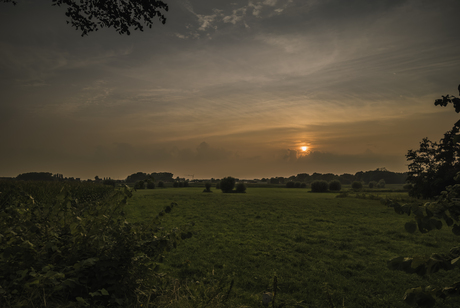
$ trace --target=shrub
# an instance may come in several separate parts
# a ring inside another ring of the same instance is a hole
[[[314,192],[327,192],[328,190],[328,182],[327,182],[323,180],[318,180],[313,182],[312,182],[310,186],[311,186],[311,191]]]
[[[155,187],[155,183],[153,181],[149,180],[148,182],[147,180],[147,189],[154,189]]]
[[[1,216],[0,231],[2,238],[0,249],[3,253],[0,262],[1,283],[0,307],[38,307],[41,302],[50,307],[112,307],[116,306],[129,307],[131,303],[136,301],[143,290],[151,290],[157,282],[157,275],[151,265],[159,261],[164,251],[176,247],[176,242],[184,235],[183,239],[190,237],[191,233],[179,233],[182,231],[162,232],[159,228],[160,221],[156,218],[147,225],[136,225],[128,223],[125,219],[124,205],[132,194],[128,188],[117,190],[110,186],[87,183],[48,183],[44,182],[24,183],[0,183],[0,213],[9,213]],[[170,212],[174,204],[161,211],[160,216]]]
[[[369,184],[369,188],[377,188],[377,182],[375,181],[370,181]]]
[[[300,188],[301,185],[300,182],[295,182],[295,188]]]
[[[286,183],[286,188],[294,188],[295,187],[295,183],[292,181],[290,181]]]
[[[329,190],[334,191],[340,191],[341,189],[341,182],[337,180],[334,180],[329,183]]]
[[[136,182],[134,186],[134,189],[143,189],[145,188],[145,184],[143,180]]]
[[[189,183],[190,182],[187,181],[183,182],[183,187],[189,187]]]
[[[221,188],[222,192],[227,193],[231,192],[235,186],[235,182],[236,182],[235,178],[231,177],[226,177],[222,179],[220,183],[220,190]]]
[[[236,192],[239,193],[244,193],[246,192],[246,188],[245,184],[241,183],[239,183],[236,187]]]
[[[205,190],[204,188],[203,192],[211,192],[211,183],[207,182],[209,183],[205,183]]]
[[[160,188],[165,188],[165,185],[163,181],[159,181],[157,186]]]
[[[180,182],[178,183],[179,187],[184,187],[184,182]]]
[[[306,188],[307,186],[307,184],[305,183],[301,183],[300,188]]]
[[[220,189],[220,182],[217,182],[216,185],[216,189]]]
[[[358,181],[354,181],[352,184],[352,189],[358,191],[356,190],[361,190],[363,187],[362,182]]]
[[[378,182],[377,187],[380,188],[385,188],[386,183],[384,179],[382,179]]]
[[[173,188],[174,186],[175,188],[179,187],[179,182],[174,182],[173,184]]]

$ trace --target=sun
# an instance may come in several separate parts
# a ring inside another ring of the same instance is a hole
[[[303,152],[307,151],[308,147],[306,146],[302,146],[301,149]]]

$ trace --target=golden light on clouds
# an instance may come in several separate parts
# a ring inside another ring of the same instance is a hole
[[[301,149],[303,152],[307,151],[308,147],[306,146],[302,146]]]

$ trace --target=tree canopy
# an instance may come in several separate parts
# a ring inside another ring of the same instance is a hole
[[[164,25],[167,19],[162,11],[168,11],[168,5],[162,1],[150,0],[109,0],[105,1],[95,0],[52,0],[52,6],[66,6],[67,10],[65,14],[68,18],[67,23],[76,29],[82,31],[82,36],[88,35],[89,32],[96,31],[105,27],[109,28],[112,27],[120,34],[130,34],[130,29],[143,31],[144,26],[151,28],[153,24],[153,20],[156,16]],[[18,0],[0,0],[1,2],[17,4]]]
[[[430,141],[427,137],[423,139],[418,150],[409,150],[405,157],[410,161],[408,167],[409,169],[407,181],[413,184],[410,194],[415,197],[432,198],[440,194],[447,186],[455,184],[454,177],[460,170],[460,120],[454,124],[452,129],[444,134],[444,136],[439,143]],[[447,95],[435,101],[434,105],[447,106],[447,104],[452,103],[456,112],[460,113],[460,99],[454,96]]]

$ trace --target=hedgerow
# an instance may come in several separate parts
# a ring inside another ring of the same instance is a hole
[[[0,307],[45,307],[51,303],[55,305],[68,305],[72,303],[82,306],[125,306],[130,305],[142,298],[143,290],[151,289],[159,275],[156,271],[164,253],[175,247],[179,238],[187,238],[191,236],[190,232],[175,229],[167,233],[159,229],[160,217],[170,212],[175,203],[168,206],[148,225],[131,224],[125,220],[124,206],[132,192],[126,187],[122,189],[115,189],[111,186],[87,183],[31,182],[0,182]]]

